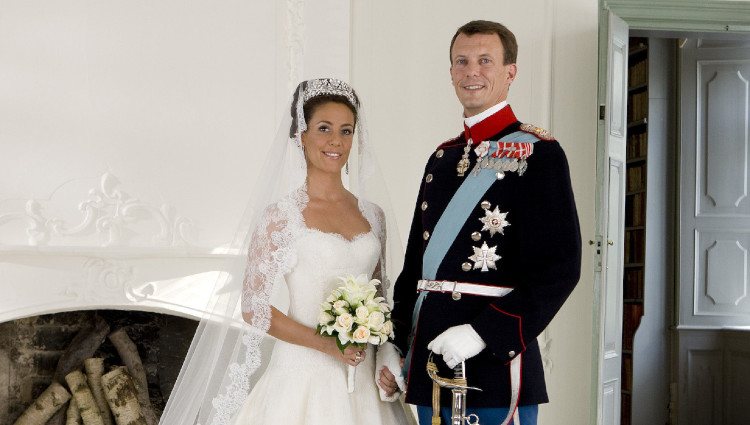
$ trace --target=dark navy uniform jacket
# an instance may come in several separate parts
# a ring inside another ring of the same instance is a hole
[[[481,388],[482,392],[470,391],[467,397],[469,407],[507,407],[511,399],[509,361],[522,353],[522,377],[520,406],[548,402],[542,360],[536,338],[546,327],[574,288],[580,277],[581,245],[579,224],[565,155],[559,143],[546,136],[544,131],[532,126],[523,126],[515,117],[509,105],[469,129],[474,145],[468,155],[472,165],[464,175],[468,177],[478,158],[473,148],[483,140],[497,140],[522,128],[544,139],[533,144],[533,152],[527,159],[527,169],[520,176],[518,172],[506,172],[504,178],[496,180],[469,215],[438,269],[435,279],[477,283],[515,288],[510,294],[501,298],[466,295],[455,301],[450,293],[430,292],[423,303],[416,324],[416,333],[410,338],[412,315],[417,297],[417,281],[422,278],[423,254],[435,225],[452,197],[466,177],[459,177],[456,168],[467,143],[466,132],[436,149],[427,162],[412,221],[403,270],[395,283],[393,319],[396,329],[396,344],[405,355],[413,344],[407,377],[407,403],[430,406],[432,383],[426,372],[427,344],[449,327],[469,323],[488,345],[478,355],[466,361],[467,378],[469,385]],[[485,241],[501,258],[495,261],[496,269],[481,270],[470,257]],[[497,207],[509,224],[491,236],[480,220]],[[442,361],[441,356],[435,356],[442,376],[453,378],[453,373]],[[445,406],[450,406],[450,391],[443,390],[440,402]]]

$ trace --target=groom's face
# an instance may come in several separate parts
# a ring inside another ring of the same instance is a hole
[[[461,33],[456,37],[451,53],[451,66],[450,70],[452,82],[457,96],[464,108],[464,112],[467,117],[475,115],[499,103],[507,98],[510,85],[516,74],[516,64],[504,64],[504,49],[498,34],[478,34],[468,35]]]

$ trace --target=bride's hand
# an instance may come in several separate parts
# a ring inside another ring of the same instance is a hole
[[[350,346],[345,349],[343,354],[336,344],[335,338],[326,338],[328,345],[328,354],[348,365],[357,366],[366,359],[366,350],[358,348],[354,346]]]
[[[365,360],[366,356],[366,351],[360,348],[352,346],[348,346],[344,351],[342,355],[345,363],[352,366],[356,366]]]

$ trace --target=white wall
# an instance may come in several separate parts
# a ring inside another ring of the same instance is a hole
[[[516,34],[519,43],[518,76],[511,89],[509,100],[520,119],[547,128],[561,141],[569,159],[584,241],[593,239],[595,182],[597,55],[597,0],[568,1],[562,6],[551,0],[532,0],[521,3],[491,1],[461,2],[434,2],[421,0],[410,2],[385,1],[373,2],[353,2],[352,81],[366,102],[371,135],[385,166],[403,241],[406,237],[423,168],[427,158],[437,145],[461,132],[461,109],[450,84],[448,47],[455,29],[472,19],[488,19],[503,22]],[[588,424],[591,391],[593,276],[589,247],[585,243],[582,279],[574,293],[550,326],[545,350],[549,361],[548,385],[551,403],[542,407],[540,424]]]
[[[350,55],[350,11],[348,3],[335,0],[316,1],[316,7],[305,7],[304,1],[149,1],[61,2],[0,0],[0,283],[8,294],[0,299],[0,320],[77,308],[136,308],[190,315],[201,305],[215,278],[209,271],[224,269],[226,258],[215,253],[232,239],[262,161],[293,88],[302,79],[324,74],[349,79]]]
[[[197,2],[167,1],[103,2],[70,1],[62,2],[1,0],[0,11],[0,215],[18,212],[29,197],[53,202],[44,204],[50,216],[62,216],[72,226],[82,219],[76,204],[84,199],[103,173],[109,172],[121,180],[121,189],[151,205],[171,204],[176,214],[194,222],[193,246],[212,247],[222,244],[232,235],[246,198],[244,194],[275,130],[281,107],[299,78],[315,75],[349,76],[349,4],[332,0],[315,2],[320,8],[304,8],[303,2],[253,1]],[[0,245],[27,244],[21,223],[0,224]],[[86,245],[97,241],[81,234],[79,238],[53,238],[49,244]],[[60,186],[64,192],[58,200],[54,193]],[[149,240],[134,244],[149,245]]]

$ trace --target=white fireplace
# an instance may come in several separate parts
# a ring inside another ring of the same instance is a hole
[[[71,205],[70,198],[41,201],[31,199],[15,203],[23,205],[23,209],[8,212],[8,201],[4,212],[0,211],[0,281],[4,292],[0,300],[0,322],[26,317],[63,311],[109,309],[141,310],[198,318],[205,307],[219,274],[227,270],[229,262],[239,254],[214,249],[198,248],[191,244],[193,225],[190,219],[180,216],[169,204],[154,205],[127,194],[116,177],[105,172],[93,186],[82,192],[87,196],[75,205]],[[21,237],[26,237],[27,245],[2,243]],[[84,180],[68,184],[80,189],[93,182]],[[68,219],[55,215],[55,210],[72,218]],[[70,193],[64,185],[58,192]]]

